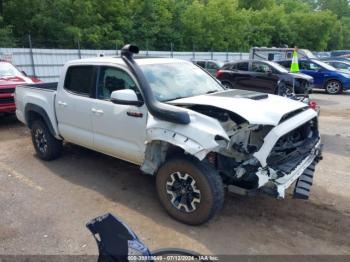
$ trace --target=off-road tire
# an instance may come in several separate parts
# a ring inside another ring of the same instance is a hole
[[[51,133],[47,126],[44,122],[40,120],[37,120],[32,124],[31,129],[32,141],[36,152],[38,156],[40,159],[48,161],[53,160],[57,158],[61,155],[62,149],[62,141],[55,138]],[[37,141],[41,139],[41,142]],[[40,134],[40,139],[38,138],[39,136]]]
[[[343,92],[341,91],[343,91],[341,82],[340,82],[337,80],[329,80],[325,85],[325,89],[328,94],[339,94]]]
[[[180,156],[167,160],[158,170],[156,178],[156,185],[159,198],[162,205],[169,214],[177,220],[190,225],[199,225],[204,223],[211,219],[222,207],[224,202],[224,188],[222,180],[218,172],[208,164],[193,157]],[[179,210],[171,201],[172,197],[167,192],[167,182],[171,179],[171,175],[177,172],[190,175],[195,181],[196,187],[200,192],[200,201],[197,205],[196,209],[189,213],[184,210]]]

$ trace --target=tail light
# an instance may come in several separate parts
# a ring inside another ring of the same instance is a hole
[[[216,78],[219,78],[223,72],[222,70],[218,70],[216,73]]]
[[[311,101],[313,100],[309,101],[309,107],[315,110],[316,110],[318,106],[316,101]]]

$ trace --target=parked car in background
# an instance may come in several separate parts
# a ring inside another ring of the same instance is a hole
[[[314,59],[307,60],[299,60],[299,67],[301,72],[310,76],[314,77],[314,87],[316,88],[325,89],[327,93],[332,94],[338,94],[345,90],[350,89],[350,74],[345,72],[340,71],[328,64],[322,61]],[[278,63],[287,68],[290,68],[291,60],[287,60],[283,61],[278,61]]]
[[[61,154],[63,140],[89,148],[137,164],[144,173],[155,176],[156,188],[161,203],[170,215],[186,224],[197,225],[203,223],[215,215],[223,206],[225,190],[245,195],[262,191],[278,198],[283,198],[288,187],[295,183],[294,198],[308,198],[316,164],[321,158],[322,147],[318,127],[317,113],[302,103],[283,97],[240,90],[225,90],[215,79],[198,67],[187,61],[165,58],[141,58],[134,61],[133,54],[138,52],[138,47],[127,45],[121,50],[122,58],[110,57],[99,57],[70,61],[63,67],[58,83],[34,84],[16,87],[17,118],[31,129],[32,141],[38,156],[44,160],[53,160]]]
[[[224,62],[213,60],[192,60],[193,63],[208,71],[211,75],[215,76],[217,71],[224,65]]]
[[[291,73],[279,64],[271,61],[249,60],[240,60],[242,61],[231,62],[224,65],[216,74],[217,79],[221,81],[222,84],[228,88],[242,89],[267,93],[285,95],[281,93],[284,90],[289,93],[302,94],[308,93],[312,88],[313,82],[313,78],[307,75],[296,73]],[[278,88],[280,87],[284,87],[284,89]]]
[[[331,57],[331,56],[330,52],[313,52],[317,58],[322,59],[326,59]]]
[[[15,89],[17,85],[29,84],[41,81],[36,78],[31,78],[27,77],[23,70],[22,72],[9,62],[4,61],[0,61],[0,113],[14,113],[16,108],[14,98]]]
[[[350,50],[335,50],[330,52],[331,57],[337,57],[345,55],[350,55]]]
[[[339,58],[345,58],[345,59],[350,59],[350,54],[344,54],[344,55],[342,55]],[[337,57],[338,58],[338,57]]]
[[[341,71],[350,72],[350,59],[349,61],[343,60],[325,60],[324,62],[328,64]]]

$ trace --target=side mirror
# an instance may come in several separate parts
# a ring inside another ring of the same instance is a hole
[[[139,100],[134,90],[128,89],[124,89],[122,90],[117,90],[112,92],[111,95],[111,101],[116,104],[127,105],[129,105],[142,106],[144,102]]]

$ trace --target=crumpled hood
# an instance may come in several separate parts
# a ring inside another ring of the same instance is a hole
[[[230,90],[212,94],[196,96],[174,100],[167,103],[175,105],[189,106],[194,105],[202,105],[215,107],[230,111],[237,114],[247,120],[251,124],[273,125],[274,126],[278,125],[282,117],[287,114],[302,108],[307,107],[304,103],[287,98],[274,95],[253,92],[241,90]]]

